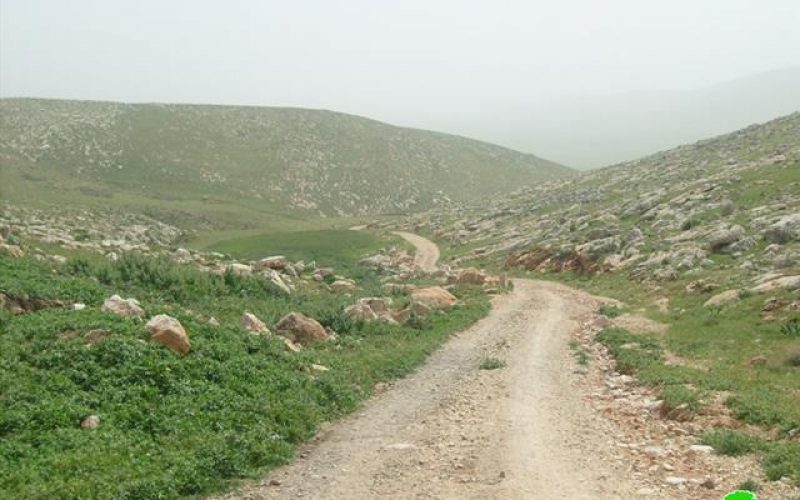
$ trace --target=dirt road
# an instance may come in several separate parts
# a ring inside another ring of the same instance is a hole
[[[296,462],[276,470],[259,483],[224,497],[229,499],[294,498],[333,499],[513,499],[536,498],[591,499],[636,498],[636,488],[626,480],[625,465],[611,453],[615,446],[609,422],[591,411],[582,397],[567,342],[578,318],[596,307],[584,294],[554,283],[516,280],[514,293],[494,298],[493,313],[469,329],[455,336],[414,374],[369,401],[362,410],[322,431],[315,442],[302,449]],[[489,356],[505,360],[505,368],[488,371],[478,369],[482,359]]]
[[[437,245],[429,240],[416,234],[399,231],[392,233],[401,237],[410,243],[415,246],[415,265],[424,271],[429,272],[436,271],[436,265],[440,255],[439,249]]]

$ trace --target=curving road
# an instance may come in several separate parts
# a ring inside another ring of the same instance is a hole
[[[513,293],[494,298],[491,315],[455,336],[429,358],[419,370],[368,401],[360,411],[322,430],[315,442],[301,449],[295,462],[274,471],[263,480],[223,498],[230,499],[493,499],[556,498],[571,499],[623,499],[638,498],[624,465],[611,454],[616,447],[610,422],[591,410],[585,402],[568,346],[571,332],[598,307],[589,295],[551,282],[516,280]],[[416,235],[398,233],[417,247],[423,265],[435,266],[436,254],[429,250],[436,245]],[[506,361],[504,368],[490,371],[478,369],[481,360],[489,355]]]
[[[400,231],[396,231],[392,233],[404,239],[413,245],[416,249],[415,256],[415,265],[426,272],[433,272],[437,270],[437,264],[440,254],[438,246],[428,239],[412,233]]]

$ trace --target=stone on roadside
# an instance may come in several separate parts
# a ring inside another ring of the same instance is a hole
[[[448,309],[456,304],[457,298],[448,291],[441,287],[433,286],[434,287],[417,288],[410,292],[412,304],[416,303],[424,305],[433,310],[441,310]]]
[[[487,279],[486,273],[476,268],[466,268],[459,271],[453,281],[458,284],[477,285],[483,285]]]

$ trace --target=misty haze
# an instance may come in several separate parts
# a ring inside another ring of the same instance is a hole
[[[168,2],[0,0],[0,499],[376,499],[465,499],[800,498],[800,29],[800,4],[789,0],[548,2],[310,0],[305,2],[180,0]]]

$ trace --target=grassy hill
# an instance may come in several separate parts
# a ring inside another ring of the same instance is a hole
[[[327,111],[285,108],[142,104],[30,99],[4,99],[0,101],[0,150],[2,197],[13,202],[83,206],[120,207],[185,227],[252,228],[289,216],[341,216],[409,213],[452,202],[462,202],[570,174],[570,169],[536,157],[462,137],[398,127],[355,116]]]

